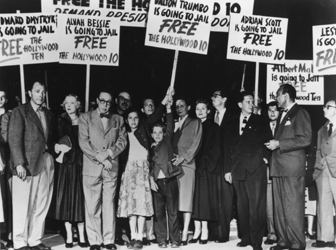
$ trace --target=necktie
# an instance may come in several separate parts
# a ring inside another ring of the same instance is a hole
[[[240,134],[240,136],[243,132],[247,122],[247,117],[245,116],[242,122]]]
[[[46,120],[45,122],[43,111],[42,112],[41,108],[38,108],[36,111],[37,114],[41,122],[41,123],[45,137],[47,138],[47,131]]]
[[[219,113],[220,112],[216,111],[215,122],[216,123],[219,125]]]
[[[281,117],[280,121],[282,121],[288,111],[288,109],[283,109],[279,112],[281,112]]]
[[[109,113],[103,114],[101,112],[100,117],[101,118],[105,118],[109,119],[111,116]]]
[[[328,136],[330,137],[332,133],[333,129],[333,124],[331,123],[329,123]]]
[[[273,138],[274,136],[276,123],[272,122],[274,123],[271,123],[271,127]]]

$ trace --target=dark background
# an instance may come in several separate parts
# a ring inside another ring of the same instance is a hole
[[[126,90],[131,93],[133,100],[133,105],[141,105],[141,100],[145,97],[153,97],[157,102],[161,101],[170,82],[173,60],[175,51],[144,46],[145,28],[120,27],[120,56],[119,67],[105,66],[90,66],[90,100],[94,101],[101,87],[111,87],[112,93],[115,97],[120,91]],[[219,87],[223,87],[230,93],[231,101],[227,104],[231,108],[237,108],[234,98],[240,90],[244,65],[246,64],[245,89],[253,92],[255,77],[255,63],[231,60],[226,60],[228,33],[221,33],[211,32],[208,54],[204,55],[180,52],[178,61],[175,85],[176,94],[182,93],[187,94],[194,101],[201,97],[210,100],[211,94]],[[307,60],[312,60],[313,56],[312,26],[336,23],[336,0],[255,0],[253,14],[266,16],[288,18],[288,31],[287,36],[286,59]],[[60,105],[66,94],[73,93],[78,94],[81,100],[85,101],[86,65],[47,63],[47,64],[24,65],[24,76],[26,84],[37,78],[42,79],[47,82],[48,86],[50,108],[56,113],[62,112]],[[19,66],[0,67],[0,85],[9,88],[9,109],[16,106],[15,96],[21,97],[20,88],[20,71]],[[15,13],[19,9],[21,13],[41,11],[41,0],[0,0],[0,13]],[[318,129],[325,122],[321,105],[317,106],[304,106],[310,113],[314,130]],[[336,99],[336,75],[324,77],[325,91],[325,102],[332,98]],[[260,63],[259,79],[259,93],[263,100],[266,100],[266,64]]]

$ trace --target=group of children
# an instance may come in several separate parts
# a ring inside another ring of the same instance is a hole
[[[129,220],[129,224],[131,232],[131,239],[127,246],[130,249],[141,249],[143,244],[142,241],[144,226],[146,221],[146,217],[150,217],[154,215],[154,209],[157,219],[155,225],[155,230],[158,242],[160,247],[166,247],[168,237],[167,233],[166,210],[168,215],[169,233],[172,247],[179,247],[179,225],[177,213],[178,199],[178,188],[175,176],[179,173],[179,167],[173,166],[171,161],[173,158],[173,146],[174,122],[173,115],[171,111],[172,101],[172,93],[168,93],[162,102],[166,107],[166,112],[167,124],[165,125],[160,117],[160,109],[152,117],[142,120],[138,110],[129,110],[126,120],[126,125],[128,128],[128,134],[127,163],[124,171],[122,175],[117,214],[118,217],[127,217]],[[146,138],[148,133],[149,131],[152,138]],[[151,190],[153,190],[153,196]]]

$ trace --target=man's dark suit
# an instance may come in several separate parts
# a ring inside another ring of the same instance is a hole
[[[41,243],[40,239],[42,238],[44,230],[44,222],[48,211],[52,196],[54,172],[54,166],[53,157],[49,154],[54,151],[53,126],[53,117],[50,111],[45,108],[41,108],[44,114],[46,125],[47,135],[46,137],[41,121],[30,103],[28,103],[17,107],[13,110],[10,121],[8,131],[8,140],[10,148],[11,158],[13,169],[13,182],[12,186],[13,208],[13,240],[15,249],[27,246],[35,246]],[[27,173],[27,177],[24,181],[18,178],[16,171],[17,165],[23,165],[26,169]]]
[[[296,104],[294,104],[281,121],[281,115],[279,115],[277,126],[274,138],[279,141],[279,148],[273,151],[271,165],[271,175],[273,179],[274,207],[275,224],[279,240],[278,245],[284,247],[288,247],[296,249],[304,249],[306,245],[305,240],[304,228],[305,192],[305,167],[306,157],[305,148],[310,145],[312,136],[311,122],[308,112]]]
[[[239,223],[242,235],[242,242],[253,245],[261,245],[263,236],[265,230],[266,212],[266,195],[267,179],[266,175],[267,167],[264,162],[264,158],[267,158],[267,150],[264,143],[269,141],[273,137],[268,127],[268,121],[262,116],[251,114],[241,135],[240,134],[240,116],[233,119],[227,124],[227,133],[226,138],[230,155],[230,162],[226,161],[225,172],[231,172],[232,181],[237,194],[237,200]]]
[[[230,229],[230,224],[232,217],[232,210],[233,206],[232,202],[233,194],[233,188],[231,184],[225,181],[224,176],[224,165],[225,159],[229,156],[225,156],[224,150],[226,142],[225,133],[225,127],[227,123],[233,117],[227,109],[226,109],[225,113],[221,122],[220,123],[220,154],[219,159],[217,163],[217,167],[215,168],[213,172],[217,177],[217,185],[218,195],[217,199],[218,209],[217,208],[218,214],[218,220],[214,229],[209,232],[214,231],[214,235],[210,237],[217,236],[219,241],[229,241]],[[213,228],[212,222],[209,227]]]

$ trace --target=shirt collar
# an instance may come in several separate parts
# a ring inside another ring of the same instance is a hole
[[[31,101],[30,103],[34,111],[36,112],[40,109],[42,109],[42,106],[37,105],[33,102]]]

